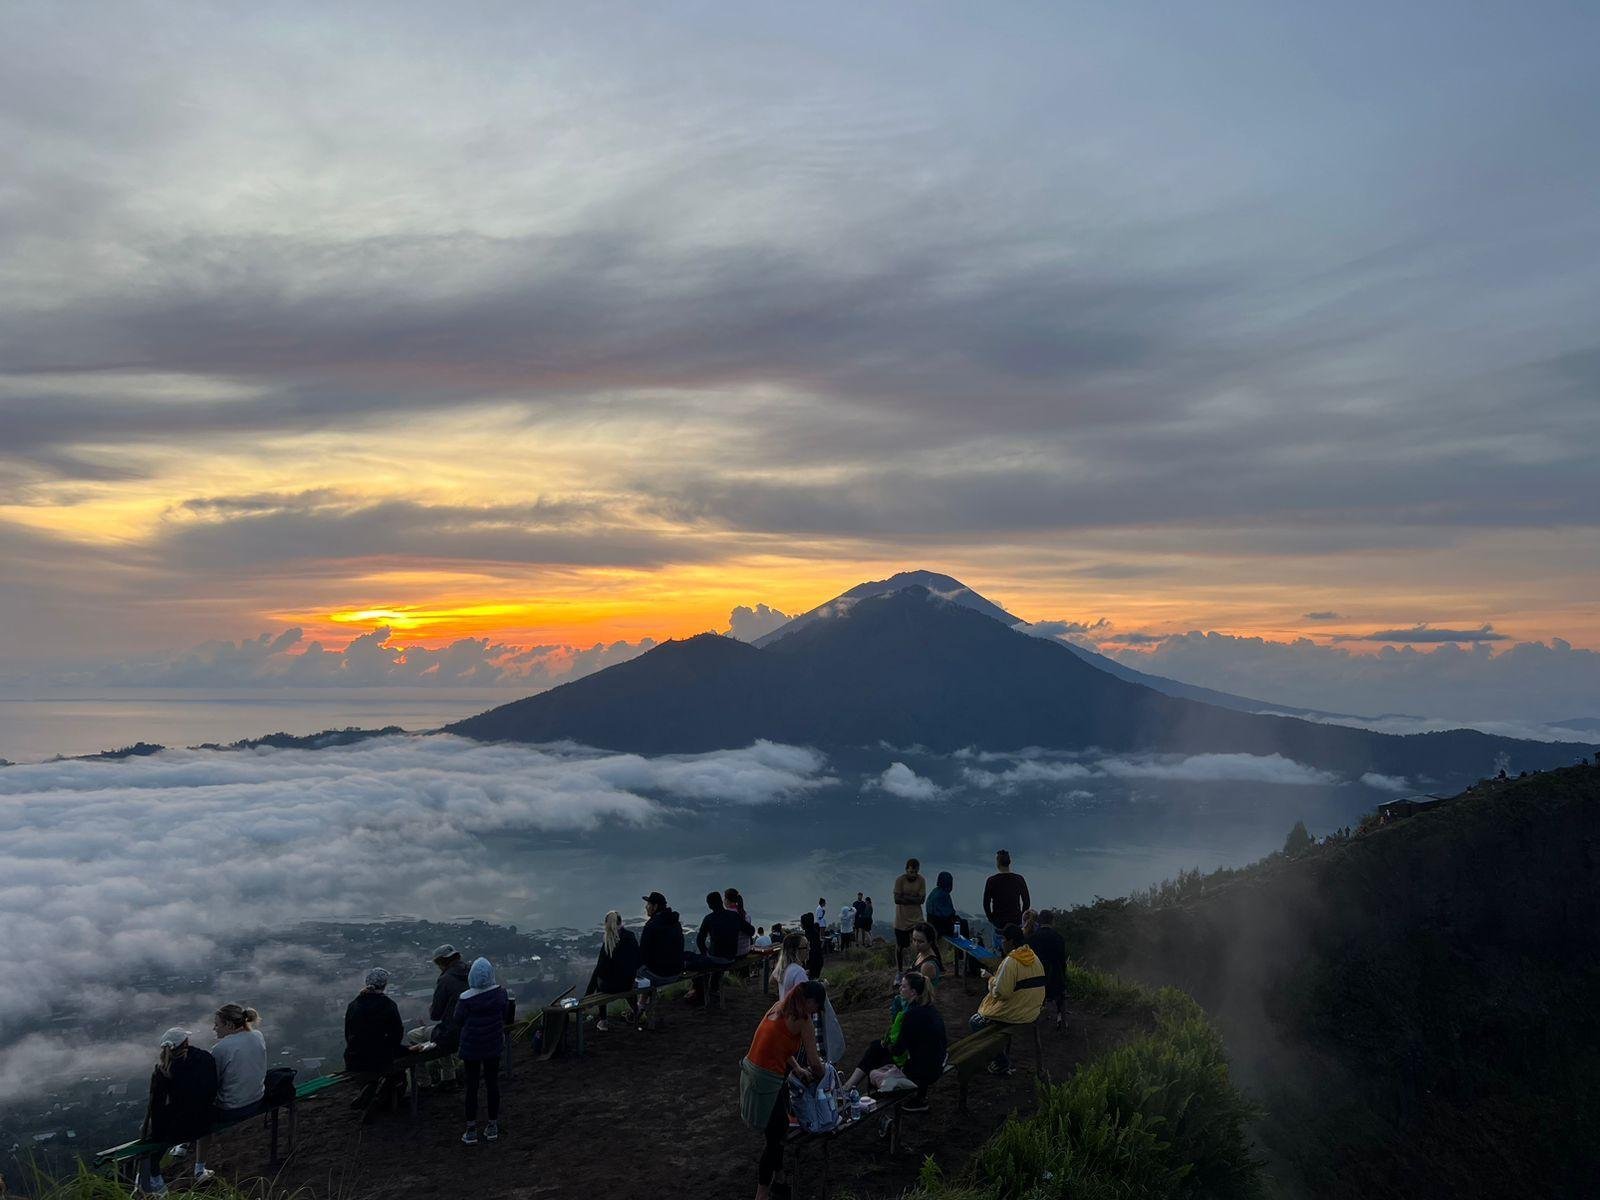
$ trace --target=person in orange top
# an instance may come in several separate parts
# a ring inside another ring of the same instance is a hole
[[[767,1200],[783,1155],[783,1144],[789,1128],[787,1076],[792,1072],[808,1084],[821,1076],[824,1066],[817,1047],[814,1019],[827,1000],[823,983],[809,981],[796,985],[763,1016],[741,1067],[740,1088],[741,1116],[750,1127],[764,1130],[765,1142],[758,1164],[756,1200]]]

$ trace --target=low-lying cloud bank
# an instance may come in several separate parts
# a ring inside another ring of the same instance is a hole
[[[435,919],[466,911],[505,911],[530,894],[530,880],[494,865],[480,836],[499,831],[573,833],[611,824],[650,825],[683,804],[768,804],[828,783],[823,755],[808,749],[759,742],[743,750],[649,759],[577,748],[490,745],[439,735],[379,739],[334,751],[176,752],[112,762],[59,761],[0,769],[0,957],[29,968],[0,975],[0,1101],[37,1087],[41,1065],[69,1072],[92,1060],[102,1071],[121,1064],[127,1052],[118,1042],[92,1052],[81,1029],[65,1042],[33,1035],[55,1005],[72,1005],[71,1012],[142,1012],[137,980],[216,969],[221,948],[252,931],[278,930],[304,919],[362,919],[397,910]],[[154,1032],[178,1015],[150,1012]]]
[[[1276,754],[1264,756],[1245,754],[1086,756],[1038,750],[1013,753],[967,752],[961,756],[981,764],[962,766],[961,777],[965,783],[986,791],[1011,792],[1026,788],[1101,780],[1209,783],[1230,782],[1294,786],[1315,785],[1329,786],[1347,782],[1339,776]]]

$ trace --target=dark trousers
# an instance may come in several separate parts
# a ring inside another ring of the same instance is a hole
[[[857,1068],[870,1076],[871,1072],[894,1064],[893,1053],[883,1040],[878,1040],[869,1044],[858,1063]],[[915,1099],[920,1102],[926,1097],[927,1085],[918,1085],[915,1094]]]
[[[685,953],[685,972],[708,967],[727,967],[732,965],[735,960],[706,954],[694,953]],[[702,992],[708,991],[713,995],[720,994],[721,972],[697,975],[693,986]]]
[[[786,1082],[780,1090],[765,1128],[765,1140],[763,1152],[758,1162],[758,1186],[770,1186],[783,1161],[784,1145],[789,1129],[788,1086]]]
[[[464,1088],[465,1115],[467,1122],[475,1122],[477,1115],[478,1084],[481,1075],[485,1090],[488,1121],[498,1121],[500,1102],[499,1079],[500,1055],[482,1060],[464,1060],[465,1078]]]

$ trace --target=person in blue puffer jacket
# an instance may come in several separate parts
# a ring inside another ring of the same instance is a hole
[[[464,1065],[466,1130],[461,1139],[465,1145],[474,1145],[478,1142],[477,1111],[478,1083],[481,1076],[484,1083],[488,1119],[482,1134],[484,1140],[494,1141],[498,1136],[499,1094],[499,1069],[504,1046],[505,1020],[510,999],[504,987],[497,984],[492,965],[486,958],[478,957],[469,968],[468,989],[462,993],[456,1003],[455,1018],[460,1031],[459,1056]]]

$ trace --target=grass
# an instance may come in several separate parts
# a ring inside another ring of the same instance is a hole
[[[98,1172],[80,1163],[75,1174],[59,1179],[52,1179],[31,1165],[26,1172],[29,1182],[27,1195],[34,1200],[128,1200],[130,1186],[108,1174]],[[203,1195],[210,1200],[293,1200],[305,1194],[300,1190],[291,1192],[266,1181],[253,1181],[237,1185],[219,1177],[210,1181],[195,1195]],[[168,1181],[174,1195],[185,1194],[185,1185],[175,1174]]]
[[[907,1200],[1102,1200],[1216,1198],[1253,1198],[1262,1195],[1260,1165],[1249,1152],[1244,1129],[1255,1111],[1230,1082],[1221,1037],[1192,999],[1171,988],[1154,994],[1096,973],[1075,969],[1075,980],[1095,1002],[1149,1009],[1157,1023],[1150,1033],[1091,1061],[1061,1084],[1039,1084],[1037,1109],[1028,1116],[1013,1116],[956,1175],[948,1175],[929,1158]]]

